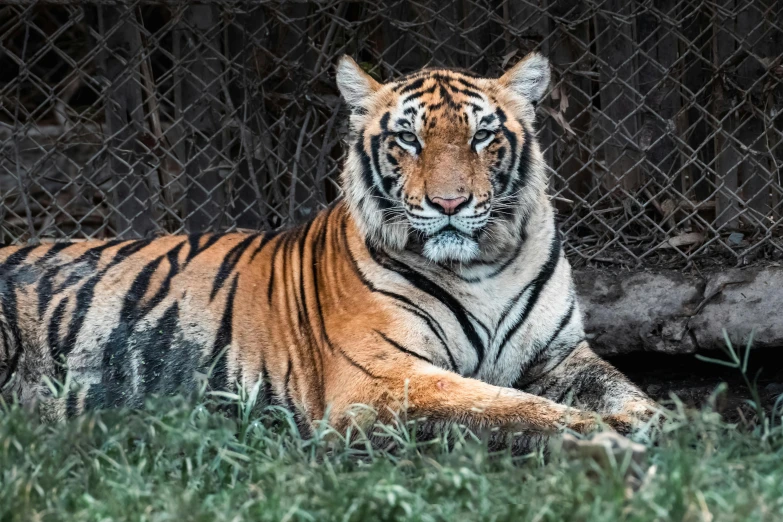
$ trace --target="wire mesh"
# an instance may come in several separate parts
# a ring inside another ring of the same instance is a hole
[[[678,267],[694,263],[745,264],[783,259],[783,183],[783,3],[777,0],[686,0],[628,1],[614,0],[296,1],[51,1],[4,0],[0,10],[0,243],[77,238],[132,237],[236,228],[273,229],[305,220],[340,195],[338,180],[346,118],[334,83],[333,66],[338,56],[347,52],[380,81],[426,66],[452,66],[494,76],[534,48],[549,56],[553,66],[552,90],[541,108],[539,133],[550,170],[551,190],[569,256],[574,263]]]

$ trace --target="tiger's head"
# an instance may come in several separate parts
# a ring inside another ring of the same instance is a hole
[[[546,180],[541,153],[534,133],[535,107],[546,91],[550,77],[548,60],[536,53],[529,55],[499,78],[481,78],[468,73],[445,69],[423,70],[382,85],[363,71],[351,58],[344,56],[337,66],[337,85],[351,111],[351,130],[348,140],[349,149],[342,181],[348,205],[361,231],[372,245],[393,249],[413,249],[437,263],[490,261],[520,242],[525,220],[545,194]]]

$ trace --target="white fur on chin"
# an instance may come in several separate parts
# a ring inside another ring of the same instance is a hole
[[[453,232],[444,232],[429,238],[425,241],[423,249],[423,254],[429,259],[437,263],[449,261],[468,262],[474,260],[479,257],[480,253],[478,243],[474,240],[463,235]]]

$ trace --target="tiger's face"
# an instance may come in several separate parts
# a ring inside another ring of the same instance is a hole
[[[479,78],[466,73],[449,70],[424,70],[387,84],[379,84],[346,55],[338,64],[337,83],[352,112],[350,146],[342,180],[349,206],[361,230],[372,243],[389,248],[415,250],[434,262],[456,262],[489,261],[520,242],[524,220],[545,192],[545,178],[541,155],[534,136],[535,105],[543,95],[549,82],[549,65],[545,58],[532,53],[499,79]]]

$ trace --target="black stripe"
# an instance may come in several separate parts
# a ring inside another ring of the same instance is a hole
[[[374,379],[381,379],[381,377],[372,373],[368,369],[361,365],[350,357],[340,348],[339,353],[353,366],[361,371],[365,374]]]
[[[506,332],[500,344],[494,362],[498,361],[508,342],[527,319],[537,302],[543,289],[554,273],[560,259],[561,249],[561,244],[556,230],[554,230],[548,259],[543,266],[534,280],[526,286],[518,296],[521,297],[531,287],[530,295],[526,302],[522,311],[514,323]],[[498,324],[502,324],[503,316]]]
[[[426,94],[430,94],[435,92],[438,87],[438,83],[434,83],[431,87],[409,94],[402,100],[402,105],[406,104],[412,100],[416,99]]]
[[[461,94],[467,97],[484,101],[484,96],[477,91],[470,89],[457,87],[453,85],[449,85],[450,89],[457,93]]]
[[[538,365],[546,355],[551,345],[558,337],[563,330],[570,322],[573,316],[575,309],[575,299],[572,298],[568,309],[559,322],[555,330],[544,344],[536,347],[528,361],[522,365],[519,371],[521,377],[525,371]]]
[[[311,242],[311,281],[313,294],[315,302],[315,313],[317,317],[319,331],[324,343],[333,353],[334,350],[331,342],[326,331],[322,308],[320,299],[319,282],[318,261],[325,258],[326,235],[328,230],[329,220],[332,214],[332,209],[328,209],[323,221],[320,225],[316,235]],[[323,412],[326,408],[325,399],[325,382],[323,357],[321,347],[317,346],[315,350],[319,362],[318,371],[318,385],[317,396],[320,402],[320,406]],[[300,277],[304,278],[303,273]]]
[[[311,433],[310,425],[303,416],[303,412],[294,403],[290,388],[293,367],[292,362],[289,358],[284,385],[284,396],[286,408],[293,413],[297,429],[300,435],[305,438],[309,437]]]
[[[161,379],[164,375],[166,362],[171,355],[175,334],[178,328],[179,316],[179,304],[175,301],[161,316],[150,333],[152,338],[142,345],[143,386],[145,394],[158,393],[162,392]]]
[[[311,254],[313,262],[311,269],[312,285],[315,303],[315,311],[317,316],[320,333],[323,340],[330,350],[333,351],[333,347],[326,330],[320,298],[319,283],[319,274],[318,270],[319,264],[316,260],[322,259],[325,255],[325,245],[326,235],[328,228],[328,222],[331,212],[329,212],[326,217],[317,234],[316,238],[312,241]]]
[[[54,279],[61,270],[61,266],[56,266],[49,268],[39,280],[36,289],[38,301],[37,308],[38,316],[39,320],[42,319],[53,297],[53,285]]]
[[[271,255],[270,262],[271,267],[270,272],[270,276],[267,290],[267,294],[268,304],[271,304],[274,288],[276,272],[277,260],[276,262],[277,255],[283,244],[287,240],[288,234],[281,236],[277,242]]]
[[[386,153],[386,159],[388,163],[394,167],[397,167],[399,164],[398,160],[390,153]],[[398,176],[392,176],[392,181],[398,179]],[[399,147],[400,146],[395,143],[393,144],[397,147]]]
[[[208,249],[224,236],[221,234],[208,234],[193,234],[189,236],[187,240],[190,246],[190,249],[184,264],[186,266],[198,255]],[[203,246],[199,246],[200,240],[206,236],[208,236],[207,240],[204,242]]]
[[[305,248],[308,236],[314,222],[309,220],[303,227],[299,241],[299,297],[298,310],[301,322],[304,326],[310,348],[299,352],[304,356],[309,356],[312,365],[319,377],[318,389],[314,395],[319,398],[321,411],[325,410],[326,406],[322,401],[325,394],[325,384],[323,380],[323,362],[320,347],[315,341],[315,333],[311,322],[305,287],[306,282],[305,269]],[[317,237],[312,240],[313,246],[311,264],[314,284],[317,292],[317,265],[319,258],[315,250],[315,246],[318,241]],[[322,225],[316,232],[316,237],[322,234],[324,226]],[[319,316],[321,312],[319,308],[316,312]]]
[[[127,241],[119,240],[112,240],[103,244],[89,249],[83,253],[77,258],[71,262],[71,264],[88,263],[93,268],[96,266],[101,257],[102,253],[106,250],[126,242],[129,243],[117,252],[142,242],[138,240],[131,240]],[[149,244],[149,241],[144,242]]]
[[[383,189],[387,194],[391,194],[395,184],[400,178],[396,176],[383,176],[381,180],[382,185]]]
[[[517,244],[511,256],[498,266],[496,268],[493,272],[482,277],[472,278],[467,278],[455,273],[463,281],[470,283],[480,283],[494,278],[501,274],[518,258],[527,237],[525,229],[523,228],[520,239]]]
[[[496,114],[492,113],[484,116],[480,119],[479,124],[488,124],[498,119]]]
[[[9,334],[6,330],[4,323],[0,320],[0,347],[2,347],[4,351],[3,357],[1,360],[5,362],[10,355],[11,346],[10,345],[11,340]],[[2,309],[2,303],[0,303],[0,312]],[[1,374],[5,378],[6,372]]]
[[[497,324],[502,325],[505,321],[507,317],[511,312],[519,301],[530,289],[535,283],[535,279],[524,286],[509,302],[504,308],[500,316]]]
[[[292,360],[291,362],[290,357],[287,361],[286,371],[284,379],[283,388],[283,392],[280,398],[286,409],[294,413],[295,408],[291,394],[289,389],[293,367]]]
[[[458,107],[455,102],[452,95],[448,89],[447,90],[448,84],[439,83],[439,94],[441,99],[440,103],[444,103],[453,109]],[[434,109],[437,104],[435,104],[430,106],[431,109]]]
[[[297,310],[300,323],[305,325],[305,327],[308,331],[308,338],[312,341],[313,335],[311,325],[309,321],[309,314],[306,299],[304,271],[305,273],[304,260],[304,251],[307,237],[313,222],[309,220],[302,229],[299,229],[300,234],[297,238],[299,245],[299,277],[298,285],[299,289],[298,310]],[[315,258],[312,262],[316,262]]]
[[[262,250],[272,239],[278,235],[279,231],[275,231],[264,234],[259,244],[256,248],[252,253],[249,261],[253,261],[255,258]]]
[[[471,320],[472,320],[471,324],[475,324],[483,331],[485,335],[489,338],[489,328],[480,321],[474,314],[469,311],[466,310],[466,313]]]
[[[261,393],[263,397],[263,406],[279,405],[273,390],[271,380],[266,365],[266,360],[262,358],[262,364],[259,379],[261,379]]]
[[[564,404],[570,394],[572,400],[576,398],[576,391],[582,383],[581,376],[577,376],[575,380],[567,385],[563,385],[563,383],[554,379],[550,381],[548,385],[543,388],[540,392],[542,396],[547,396],[553,387],[560,385],[561,387],[558,394],[553,401],[559,404]]]
[[[184,240],[166,254],[166,258],[169,263],[169,270],[165,278],[153,297],[146,303],[141,306],[137,315],[140,319],[162,302],[165,297],[169,294],[172,279],[179,273],[179,253],[185,243]]]
[[[282,248],[282,274],[281,278],[283,283],[281,291],[282,302],[282,306],[284,310],[284,314],[287,314],[289,310],[289,301],[288,297],[290,294],[286,291],[290,281],[293,279],[292,268],[288,264],[291,259],[294,245],[296,240],[296,235],[297,229],[295,229],[285,236]],[[293,299],[297,299],[295,295]]]
[[[378,288],[362,274],[357,262],[348,245],[345,228],[345,222],[341,227],[341,239],[343,243],[343,248],[347,254],[351,262],[351,266],[355,274],[366,288],[367,287],[371,292],[380,294],[405,304],[407,310],[416,315],[425,321],[432,332],[438,338],[447,354],[452,370],[457,371],[458,369],[453,354],[449,348],[445,338],[445,334],[437,321],[427,312],[412,301],[408,297]]]
[[[212,290],[210,296],[210,301],[213,300],[218,292],[223,286],[238,263],[244,253],[249,247],[252,242],[260,236],[256,234],[248,236],[232,248],[224,257],[214,279]]]
[[[460,83],[465,87],[476,91],[480,91],[481,89],[478,85],[467,79],[463,77],[456,76],[451,78],[451,81],[458,83]],[[460,70],[458,74],[472,78],[477,79],[484,78],[470,71],[464,70]]]
[[[16,371],[23,349],[23,341],[18,321],[18,309],[15,282],[12,273],[18,265],[22,264],[36,246],[28,246],[19,249],[8,257],[0,266],[0,301],[1,315],[5,317],[8,331],[3,326],[2,331],[3,344],[6,352],[5,357],[9,356],[12,352],[11,360],[7,362],[3,375],[3,381],[0,385],[1,389]]]
[[[507,118],[504,111],[498,108],[495,112],[499,120],[500,124],[499,130],[500,130],[508,142],[510,151],[510,160],[509,164],[512,170],[517,163],[518,152],[517,149],[518,143],[517,136],[506,127]],[[497,173],[496,178],[497,183],[496,194],[500,196],[506,193],[510,183],[512,173],[509,171],[502,171]]]
[[[393,206],[390,200],[391,194],[385,190],[386,185],[384,183],[384,177],[381,170],[380,161],[380,152],[382,135],[375,135],[370,138],[371,144],[371,155],[372,167],[377,174],[381,182],[381,187],[385,191],[381,191],[382,200],[378,202],[379,206],[383,209],[389,208]]]
[[[510,193],[515,193],[525,186],[527,183],[531,166],[531,156],[530,152],[531,148],[532,135],[523,127],[523,140],[522,150],[519,156],[516,176],[511,185]]]
[[[404,94],[408,92],[414,91],[422,87],[426,78],[419,78],[411,82],[406,85],[396,87],[394,90],[398,92],[399,95]]]
[[[122,309],[120,316],[120,320],[133,324],[137,322],[142,315],[142,301],[148,290],[153,276],[160,266],[165,256],[161,255],[156,258],[143,267],[136,276],[130,288],[124,298]]]
[[[73,245],[73,243],[67,242],[59,242],[52,245],[48,251],[35,263],[41,265],[46,263],[58,255],[60,252]]]
[[[8,330],[7,334],[4,329],[3,341],[6,348],[6,358],[12,349],[14,351],[11,359],[6,366],[4,380],[0,384],[0,388],[6,385],[16,371],[23,350],[21,333],[18,323],[18,315],[16,293],[16,289],[10,280],[3,285],[0,285],[0,304],[2,307],[2,314],[5,318]]]
[[[6,276],[18,266],[24,262],[29,255],[39,245],[32,245],[20,248],[6,259],[0,266],[0,277]]]
[[[391,115],[388,111],[384,113],[379,122],[381,129],[384,133],[388,132],[388,125]]]
[[[380,265],[403,276],[411,284],[421,291],[433,297],[442,303],[450,310],[457,320],[463,332],[473,347],[477,355],[478,363],[476,367],[480,367],[484,357],[484,346],[474,326],[470,321],[465,310],[454,297],[428,278],[403,263],[392,258],[368,244],[367,247],[373,259]]]
[[[53,359],[58,362],[63,362],[63,367],[55,374],[60,377],[64,376],[65,359],[73,348],[76,340],[85,320],[86,316],[91,304],[95,288],[101,277],[97,275],[93,277],[78,290],[76,297],[76,304],[71,316],[65,339],[52,348],[51,354]]]
[[[68,264],[71,266],[75,266],[83,263],[87,266],[83,269],[72,271],[63,283],[53,292],[57,294],[72,286],[82,281],[85,277],[89,277],[96,269],[103,252],[108,249],[123,243],[127,241],[121,240],[113,240],[103,244],[89,249],[76,259]],[[92,275],[93,279],[103,275],[109,269],[143,248],[149,244],[152,240],[132,240],[126,245],[118,250],[107,266],[97,275]]]
[[[75,417],[79,414],[78,403],[78,392],[75,390],[70,390],[67,395],[66,402],[66,417],[71,418]]]
[[[444,333],[440,325],[435,322],[433,317],[420,308],[411,306],[407,303],[405,304],[397,304],[405,310],[415,315],[423,320],[438,339],[448,357],[450,366],[449,370],[458,371],[457,365],[453,355],[446,342]]]
[[[387,209],[392,207],[392,203],[383,195],[375,181],[370,156],[364,151],[364,136],[363,131],[360,131],[358,140],[355,145],[355,150],[360,159],[362,167],[362,177],[365,186],[370,193],[371,199],[374,200],[381,209]],[[375,147],[376,143],[380,138],[380,136],[371,137],[372,146]]]
[[[106,406],[105,388],[103,384],[99,383],[94,383],[89,385],[89,386],[85,400],[85,410],[95,410]]]
[[[213,390],[223,390],[228,388],[228,370],[227,363],[229,354],[226,348],[231,344],[233,335],[233,326],[235,297],[238,285],[239,274],[237,273],[234,277],[226,302],[221,319],[220,325],[216,335],[212,350],[210,364],[212,371],[208,378],[209,387]]]
[[[0,392],[10,380],[15,373],[17,369],[20,358],[22,352],[21,348],[18,348],[9,362],[4,372],[3,377],[4,377],[2,382],[0,382]]]
[[[141,250],[152,242],[152,239],[146,239],[144,240],[136,240],[120,248],[110,262],[106,269],[116,265]],[[113,246],[121,243],[112,241],[107,244],[107,246]],[[101,257],[99,256],[96,261]]]
[[[400,344],[391,339],[387,336],[378,330],[374,330],[377,334],[381,336],[386,342],[394,347],[398,350],[402,352],[432,364],[432,361],[428,358],[424,356],[406,348]]]
[[[65,362],[57,359],[59,358],[53,354],[61,354],[60,341],[60,332],[62,321],[67,306],[68,298],[66,295],[60,302],[54,311],[47,327],[47,336],[49,349],[53,356],[56,365]]]

